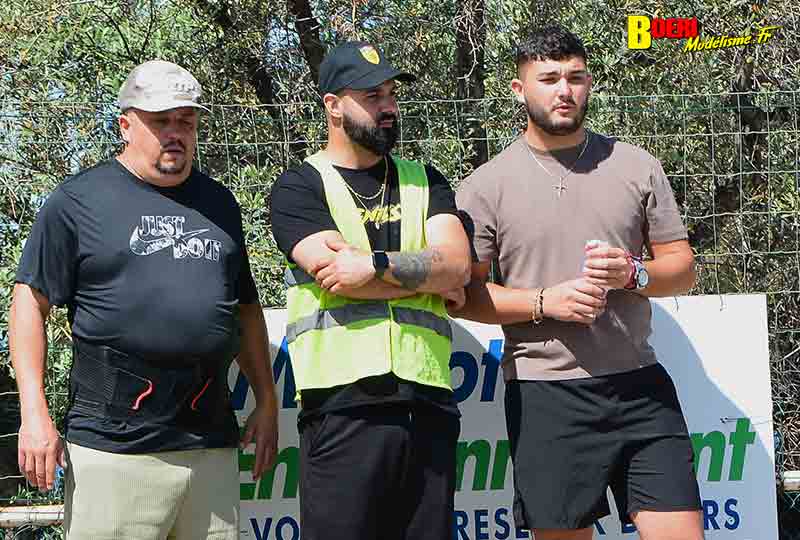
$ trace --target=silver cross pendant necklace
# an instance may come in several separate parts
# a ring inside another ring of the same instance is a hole
[[[552,186],[556,193],[559,200],[563,192],[567,190],[564,180],[573,172],[574,168],[578,163],[586,150],[589,144],[591,133],[587,131],[583,147],[574,162],[568,167],[566,172],[562,176],[558,177],[558,184]],[[524,143],[529,153],[542,170],[549,176],[556,179],[556,175],[552,174],[538,159],[526,140]]]

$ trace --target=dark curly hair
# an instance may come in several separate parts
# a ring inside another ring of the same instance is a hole
[[[586,61],[587,57],[586,51],[582,42],[576,35],[557,25],[550,25],[534,30],[526,40],[519,44],[516,53],[516,63],[518,71],[524,65],[531,61],[554,60],[559,61],[574,57],[579,57]]]

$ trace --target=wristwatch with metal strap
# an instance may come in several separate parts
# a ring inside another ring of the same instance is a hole
[[[640,290],[646,288],[649,282],[649,275],[642,259],[638,257],[629,254],[628,259],[633,268],[629,282],[623,287],[628,290]]]

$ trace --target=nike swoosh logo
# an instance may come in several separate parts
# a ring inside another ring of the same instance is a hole
[[[129,243],[130,248],[133,253],[143,256],[150,255],[173,245],[178,242],[187,240],[193,237],[208,231],[210,229],[202,229],[188,232],[181,235],[173,236],[166,236],[148,240],[140,238],[140,231],[139,227],[135,227],[131,236]]]

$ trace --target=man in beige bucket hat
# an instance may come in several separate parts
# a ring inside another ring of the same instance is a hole
[[[274,460],[277,442],[277,416],[274,386],[269,365],[265,325],[245,247],[240,208],[229,190],[193,167],[202,87],[189,72],[173,63],[156,60],[135,67],[119,91],[119,126],[125,146],[121,154],[65,180],[52,192],[32,228],[19,265],[10,317],[11,356],[20,392],[22,419],[19,435],[19,467],[31,484],[43,490],[53,488],[55,463],[66,464],[65,531],[70,540],[238,539],[239,483],[237,446],[256,443],[253,476],[258,477]],[[43,389],[46,355],[46,320],[52,306],[67,306],[74,344],[69,404],[64,423],[65,446],[49,415]],[[241,440],[229,397],[226,372],[234,357],[253,388],[257,407],[248,419]]]

